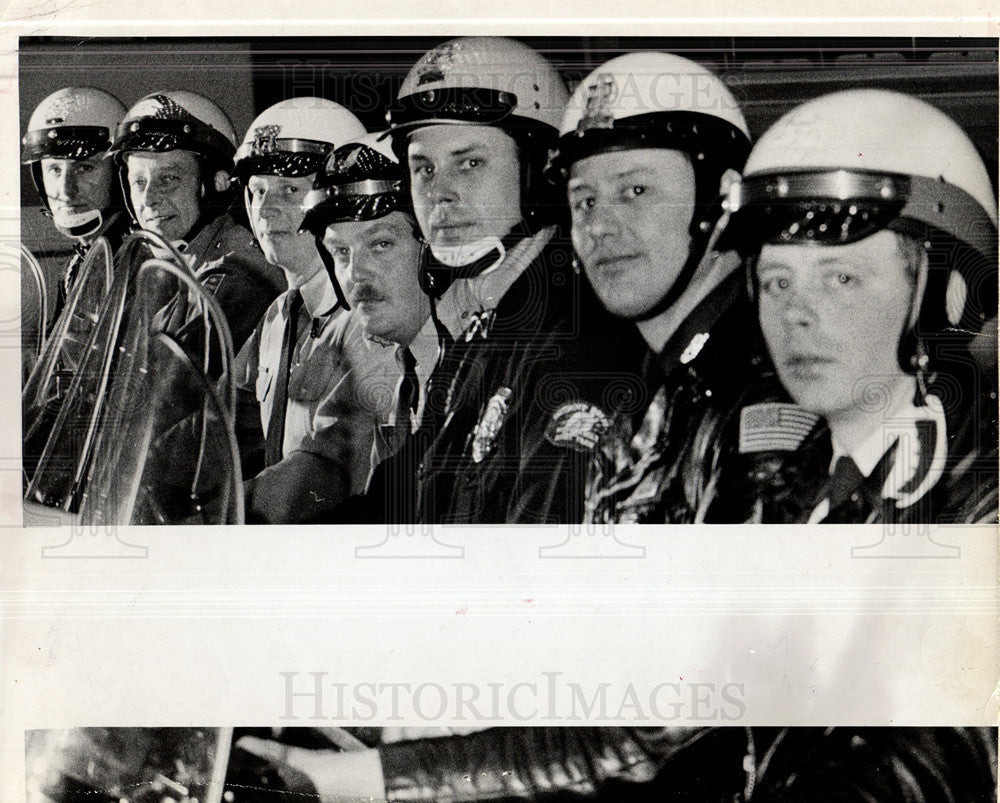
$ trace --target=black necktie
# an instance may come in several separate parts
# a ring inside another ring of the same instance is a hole
[[[847,501],[861,486],[865,478],[855,462],[850,456],[840,456],[836,462],[827,487],[827,497],[829,501],[831,511],[836,510]]]
[[[411,427],[411,415],[415,415],[419,405],[419,380],[416,373],[416,361],[409,348],[404,348],[402,354],[404,370],[396,406],[396,427],[405,424],[408,433]]]
[[[297,335],[299,313],[302,307],[303,301],[301,293],[297,289],[290,292],[286,306],[286,315],[284,335],[276,379],[277,385],[275,389],[265,445],[265,462],[268,467],[274,465],[282,460],[284,434],[290,369]]]

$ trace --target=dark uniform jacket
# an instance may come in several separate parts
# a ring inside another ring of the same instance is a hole
[[[711,497],[711,470],[716,457],[714,431],[735,411],[748,392],[761,393],[769,384],[761,368],[755,336],[757,326],[754,311],[746,294],[742,272],[737,270],[726,278],[700,302],[657,355],[647,351],[646,386],[651,397],[645,406],[619,409],[608,432],[595,451],[587,491],[587,516],[591,522],[644,523],[684,523],[704,519],[704,502]]]
[[[203,286],[215,296],[229,325],[235,354],[252,335],[273,300],[286,289],[287,285],[283,272],[276,266],[269,264],[254,242],[252,233],[229,214],[223,214],[204,225],[183,251],[186,256],[194,259],[193,267]]]
[[[598,303],[585,281],[573,268],[569,244],[552,238],[544,245],[492,309],[472,318],[464,335],[456,339],[429,381],[425,424],[394,457],[377,467],[368,495],[376,511],[390,521],[447,523],[504,522],[538,523],[581,522],[583,515],[583,489],[593,445],[608,424],[607,412],[617,394],[635,392],[640,352],[634,328],[612,319]],[[548,232],[540,233],[534,242],[544,242]]]

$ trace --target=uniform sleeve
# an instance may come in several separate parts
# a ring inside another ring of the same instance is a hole
[[[607,782],[642,783],[653,780],[661,758],[631,728],[550,728],[496,728],[466,735],[397,743],[384,746],[380,749],[387,800],[396,803],[402,801],[428,801],[529,800],[560,794],[592,798]]]
[[[581,523],[585,517],[585,489],[601,436],[609,429],[614,410],[639,403],[642,391],[640,349],[625,346],[632,343],[633,333],[610,328],[605,337],[551,342],[541,348],[541,354],[528,369],[534,374],[526,383],[531,389],[520,424],[519,466],[515,492],[511,497],[507,515],[507,522]]]

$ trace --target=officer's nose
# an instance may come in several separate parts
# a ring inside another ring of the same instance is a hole
[[[72,165],[68,165],[59,177],[57,184],[57,197],[63,200],[73,201],[78,193],[79,189],[79,183],[74,169]]]
[[[155,207],[159,202],[161,198],[161,194],[152,181],[140,186],[133,194],[138,196],[135,200],[138,206],[149,207]]]
[[[374,261],[370,256],[366,254],[364,249],[356,249],[352,251],[348,264],[348,268],[345,272],[349,281],[355,283],[371,280],[376,273],[375,268]]]
[[[277,211],[274,196],[265,189],[260,191],[254,203],[257,208],[258,213],[262,219],[269,220],[273,219]]]
[[[816,320],[816,303],[808,291],[804,289],[794,289],[789,291],[782,309],[782,318],[787,326],[797,328],[812,326]]]
[[[427,196],[434,204],[453,203],[458,200],[459,195],[456,183],[453,178],[445,171],[438,171],[428,182],[426,190]]]
[[[608,203],[595,203],[591,209],[584,224],[584,228],[587,234],[597,242],[608,237],[620,234],[622,229],[621,209],[619,205]]]

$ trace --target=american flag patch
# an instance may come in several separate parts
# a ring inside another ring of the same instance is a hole
[[[745,454],[772,451],[793,451],[798,448],[804,439],[816,425],[819,419],[818,415],[794,404],[777,402],[767,402],[747,406],[740,411],[739,452]]]

